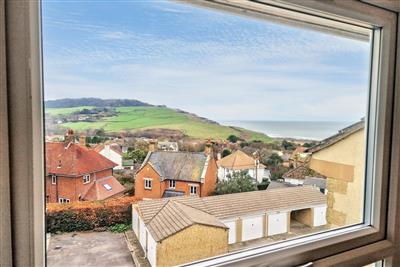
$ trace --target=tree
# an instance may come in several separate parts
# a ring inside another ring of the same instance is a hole
[[[292,150],[296,149],[296,144],[289,141],[283,140],[282,143],[282,147],[286,150]]]
[[[222,152],[222,157],[225,157],[231,154],[231,151],[228,149],[224,149]]]
[[[307,142],[303,144],[303,147],[305,147],[309,148],[314,146],[318,143],[314,142],[308,142],[310,143]]]
[[[145,150],[139,149],[136,149],[132,150],[128,150],[128,152],[123,155],[123,159],[126,160],[133,160],[135,164],[136,163],[142,163],[144,160],[147,154]]]
[[[261,183],[257,184],[257,189],[260,190],[266,190],[270,183],[270,181],[268,180],[269,179],[263,178]]]
[[[269,156],[267,160],[266,161],[266,162],[268,166],[268,167],[272,169],[277,167],[283,163],[283,159],[276,153],[272,153],[270,157]]]
[[[229,135],[227,139],[229,141],[232,143],[235,143],[240,140],[240,138],[234,135]]]
[[[281,165],[279,166],[278,166],[273,169],[271,169],[271,180],[277,180],[282,179],[283,174],[284,174],[289,171],[290,168]]]
[[[224,180],[217,183],[214,193],[215,195],[219,195],[235,193],[243,192],[256,191],[257,189],[256,183],[253,178],[249,175],[247,171],[242,171],[238,172],[234,172],[231,176],[229,173],[227,180]]]

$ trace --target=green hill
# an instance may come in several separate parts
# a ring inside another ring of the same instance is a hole
[[[272,139],[264,134],[237,127],[232,127],[221,125],[215,122],[199,117],[195,115],[165,107],[146,106],[134,107],[115,107],[118,116],[106,117],[99,121],[93,122],[70,122],[61,124],[61,126],[79,131],[90,129],[103,129],[107,132],[115,132],[139,130],[158,129],[166,129],[179,130],[190,138],[207,139],[205,138],[220,139],[225,139],[231,134],[239,136],[246,140],[260,140],[269,143]],[[46,113],[53,115],[67,115],[89,107],[85,106],[80,108],[76,107],[66,108],[46,108]]]

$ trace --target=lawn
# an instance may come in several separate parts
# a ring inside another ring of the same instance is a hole
[[[103,128],[105,131],[114,132],[129,130],[159,129],[159,128],[179,130],[190,137],[204,139],[208,138],[217,139],[225,139],[232,134],[244,137],[248,140],[261,140],[265,142],[271,141],[271,138],[263,134],[237,128],[234,129],[230,127],[206,122],[192,116],[175,111],[175,110],[164,107],[120,107],[116,109],[119,113],[118,116],[105,118],[104,120],[97,122],[76,122],[63,124],[64,127],[71,128],[78,131],[88,129],[98,129]],[[56,112],[68,112],[66,109]],[[75,111],[80,109],[76,108]]]

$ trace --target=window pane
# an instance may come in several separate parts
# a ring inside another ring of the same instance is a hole
[[[43,6],[44,74],[46,118],[46,181],[47,223],[49,232],[84,231],[99,228],[127,232],[128,241],[139,251],[136,257],[154,266],[174,265],[362,223],[370,223],[365,216],[366,171],[368,116],[374,116],[374,110],[370,108],[370,67],[372,47],[370,37],[356,39],[277,23],[171,1],[45,2]],[[57,249],[54,245],[49,248],[49,266],[62,265],[63,258],[53,259]],[[88,240],[104,240],[108,234],[95,232]],[[70,236],[60,235],[53,237],[68,244]],[[88,250],[87,262],[96,262]],[[90,212],[82,216],[82,203]],[[128,247],[123,247],[118,251],[129,254]],[[77,251],[72,245],[68,255]],[[101,264],[113,265],[104,260]]]

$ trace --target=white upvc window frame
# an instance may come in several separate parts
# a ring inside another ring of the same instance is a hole
[[[70,199],[61,197],[58,199],[58,203],[63,204],[70,203]]]
[[[57,176],[55,175],[51,175],[51,183],[52,185],[56,185],[57,183]]]
[[[192,196],[197,196],[198,194],[198,187],[199,187],[198,185],[190,184],[189,187],[189,195]]]
[[[148,190],[152,190],[152,180],[154,179],[150,178],[144,178],[144,189]]]
[[[83,175],[83,184],[87,184],[90,183],[91,179],[90,178],[90,174],[85,174],[87,175]]]
[[[169,180],[169,189],[175,189],[176,187],[176,180]]]
[[[367,121],[376,131],[376,140],[367,139],[374,142],[375,158],[369,160],[379,159],[372,170],[377,180],[373,187],[369,187],[376,201],[368,202],[378,211],[368,215],[374,222],[370,225],[363,224],[274,244],[245,250],[196,262],[193,266],[235,266],[252,265],[293,266],[313,262],[313,266],[362,266],[384,258],[388,259],[385,264],[390,267],[400,266],[400,253],[396,252],[400,244],[400,185],[399,181],[400,169],[400,75],[394,72],[396,65],[400,69],[400,52],[396,53],[397,18],[395,13],[356,0],[332,1],[302,0],[260,0],[256,1],[188,0],[188,2],[256,18],[284,21],[294,26],[303,25],[321,29],[319,18],[332,18],[330,27],[333,31],[338,30],[338,24],[345,22],[350,23],[346,30],[349,34],[353,34],[353,25],[374,29],[380,41],[379,58],[376,58],[374,81],[377,85],[377,95],[370,95],[378,101],[376,107],[378,116]],[[0,64],[7,63],[5,68],[0,68],[0,121],[2,126],[0,138],[6,145],[0,146],[1,167],[1,189],[12,189],[13,194],[6,190],[0,194],[2,211],[10,215],[1,217],[0,229],[3,237],[0,245],[3,254],[0,260],[8,265],[25,266],[43,266],[45,262],[44,184],[43,111],[40,12],[40,1],[2,1],[0,11],[0,35],[5,39],[0,38]],[[28,164],[18,164],[22,161]]]

